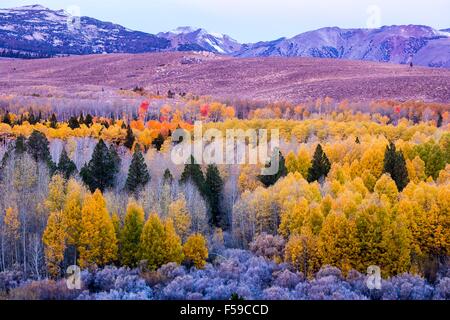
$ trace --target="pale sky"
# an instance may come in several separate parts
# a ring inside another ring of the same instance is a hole
[[[346,28],[375,27],[382,25],[417,24],[428,25],[438,29],[450,28],[450,0],[307,0],[144,0],[1,0],[0,7],[5,8],[34,4],[39,4],[54,9],[68,9],[78,8],[82,15],[120,24],[131,29],[152,33],[171,30],[179,26],[191,26],[204,28],[211,32],[218,32],[227,34],[241,42],[251,42],[273,40],[282,37],[291,37],[303,32],[329,26],[337,26]]]

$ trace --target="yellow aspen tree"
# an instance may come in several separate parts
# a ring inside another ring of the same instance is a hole
[[[14,248],[14,255],[17,262],[18,260],[18,242],[20,238],[20,226],[21,226],[19,218],[18,210],[10,207],[6,211],[4,218],[5,232],[7,240],[11,243]]]
[[[307,150],[307,149],[303,147],[299,149],[297,156],[297,168],[298,172],[302,175],[302,177],[306,179],[308,176],[308,172],[311,166],[312,160],[312,158]]]
[[[323,225],[324,217],[322,213],[320,205],[316,203],[312,203],[310,206],[306,219],[305,224],[310,231],[315,235],[318,235]]]
[[[182,195],[175,201],[170,204],[168,210],[168,218],[172,219],[176,232],[180,236],[182,240],[186,240],[191,228],[192,219],[187,207],[186,201],[184,196]]]
[[[164,224],[166,239],[165,237],[166,257],[166,263],[172,262],[176,263],[180,265],[184,258],[183,254],[183,250],[181,240],[178,234],[176,233],[172,219],[168,218]]]
[[[374,176],[377,180],[381,176],[383,172],[384,160],[385,144],[379,143],[369,148],[364,152],[360,162],[360,166],[361,168],[369,170],[370,174]]]
[[[301,234],[295,234],[291,235],[285,249],[285,262],[290,264],[298,271],[303,273],[307,278],[311,278],[320,268],[320,263],[317,244],[317,237],[307,228],[303,228]]]
[[[321,209],[323,218],[325,218],[331,211],[332,210],[334,201],[332,197],[328,193],[322,200],[320,204]]]
[[[382,270],[383,276],[390,276],[393,269],[403,269],[408,263],[409,250],[410,246],[406,237],[408,237],[401,220],[395,221],[394,210],[385,196],[380,199],[376,194],[365,199],[355,219],[355,238],[354,242],[358,248],[358,257],[356,265],[356,269],[363,272],[371,265],[378,265]],[[395,248],[401,244],[404,248]],[[393,262],[389,260],[397,260],[399,261]],[[392,229],[397,228],[398,230]]]
[[[354,260],[357,255],[357,247],[355,246],[354,235],[354,225],[351,220],[347,219],[345,215],[341,213],[331,212],[325,219],[319,235],[318,244],[318,251],[323,265],[330,265],[340,268],[345,273],[351,270],[354,266]]]
[[[192,263],[198,269],[203,269],[206,264],[206,260],[209,254],[208,251],[206,240],[201,234],[195,234],[190,236],[186,242],[183,247],[183,252],[186,260]]]
[[[448,184],[450,181],[450,164],[447,164],[445,169],[440,171],[439,176],[437,180],[437,183],[441,185]]]
[[[147,267],[151,270],[155,270],[162,266],[166,261],[166,235],[164,226],[157,214],[153,212],[149,217],[147,221],[144,226],[141,237],[140,246],[140,255],[142,260],[146,261]]]
[[[262,186],[262,184],[257,178],[257,177],[260,173],[260,169],[256,166],[247,165],[243,165],[242,167],[241,165],[241,171],[238,180],[238,186],[241,193],[245,192],[246,191],[253,191],[259,187],[260,186]]]
[[[288,154],[286,157],[286,168],[290,174],[291,173],[298,172],[297,163],[297,158],[294,152],[292,151],[288,153]]]
[[[410,230],[408,227],[408,218],[406,214],[397,214],[393,221],[387,223],[387,224],[383,229],[381,247],[385,249],[380,265],[385,276],[386,275],[395,275],[404,273],[409,271],[411,266],[411,239],[412,235]]]
[[[290,235],[295,233],[299,234],[301,230],[304,225],[309,208],[309,202],[304,198],[298,200],[298,202],[292,205],[286,210],[281,213],[281,221],[278,232],[287,239]]]
[[[412,160],[406,160],[406,165],[410,181],[411,181],[417,184],[421,182],[422,181],[426,180],[425,167],[425,162],[418,156],[417,156]]]
[[[19,232],[20,226],[20,222],[18,212],[16,209],[9,207],[6,211],[4,219],[5,228],[6,230],[6,234],[8,238],[14,241],[18,240],[20,235]]]
[[[381,199],[382,196],[386,196],[392,205],[393,204],[398,200],[399,193],[396,185],[394,179],[393,181],[389,174],[384,174],[377,182],[375,186],[374,190],[378,195]]]
[[[67,237],[67,245],[73,247],[72,249],[74,257],[74,262],[76,265],[77,259],[77,253],[81,245],[82,219],[82,209],[84,194],[86,192],[75,179],[70,179],[67,184],[67,194],[65,200],[63,211],[64,226],[65,226]]]
[[[120,260],[123,265],[131,267],[135,267],[140,260],[140,241],[145,220],[144,210],[137,203],[131,202],[128,205],[123,227],[120,233]]]
[[[48,271],[51,276],[55,278],[59,277],[61,274],[61,264],[64,259],[64,254],[66,247],[66,234],[64,226],[63,215],[62,211],[58,211],[56,212],[52,212],[49,217],[46,228],[43,234],[43,242],[45,246],[45,259]]]
[[[442,258],[448,255],[450,251],[450,211],[449,206],[450,186],[446,185],[437,186],[422,182],[418,185],[412,185],[407,187],[404,191],[404,196],[408,197],[410,202],[411,222],[411,229],[413,233],[413,243],[415,247],[421,253],[423,257],[429,256]]]
[[[361,175],[362,181],[363,179],[364,184],[369,191],[373,192],[374,190],[375,185],[377,181],[377,178],[369,171],[371,170],[364,170]]]
[[[80,249],[80,259],[79,263],[82,268],[93,266],[103,266],[114,261],[117,257],[117,239],[112,221],[107,209],[105,200],[101,192],[98,190],[93,194],[87,196],[83,204],[82,211],[82,230],[80,240],[81,244]]]
[[[45,204],[49,212],[55,212],[63,210],[66,195],[65,181],[62,176],[57,174],[53,176],[49,184],[49,192]]]

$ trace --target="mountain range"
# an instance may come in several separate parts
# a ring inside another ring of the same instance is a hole
[[[225,34],[212,33],[201,28],[181,27],[169,32],[161,32],[156,35],[128,29],[122,26],[88,17],[73,17],[63,10],[51,10],[39,5],[27,6],[0,10],[0,56],[28,58],[48,57],[62,55],[78,55],[108,53],[135,53],[177,51],[204,51],[236,57],[302,57],[329,58],[398,63],[403,64],[412,62],[421,66],[450,68],[450,29],[437,30],[427,26],[416,25],[386,26],[375,29],[343,29],[336,27],[329,27],[303,33],[293,37],[248,44],[242,44]]]

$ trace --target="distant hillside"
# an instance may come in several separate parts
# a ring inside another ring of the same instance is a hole
[[[100,95],[104,98],[118,93],[120,88],[131,91],[134,87],[142,87],[149,92],[165,94],[170,90],[176,93],[191,93],[197,95],[206,95],[226,99],[243,99],[267,101],[288,101],[296,103],[328,96],[339,101],[345,99],[360,101],[368,101],[380,99],[407,100],[419,100],[450,103],[450,70],[445,69],[417,67],[412,69],[403,65],[358,61],[309,58],[282,58],[278,57],[236,58],[211,54],[166,52],[160,53],[131,55],[127,54],[96,55],[24,61],[0,61],[0,74],[8,76],[0,78],[0,93],[30,95],[71,97],[79,93],[83,96]]]
[[[289,39],[283,38],[273,41],[245,45],[235,55],[239,57],[265,57],[270,56],[330,58],[387,62],[404,64],[412,61],[418,65],[434,67],[445,67],[450,68],[450,34],[443,31],[438,31],[430,27],[424,26],[411,25],[407,26],[391,26],[378,29],[355,29],[325,28],[314,31],[306,32]]]

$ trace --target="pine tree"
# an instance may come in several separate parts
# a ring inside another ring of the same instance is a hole
[[[165,140],[162,134],[160,132],[157,137],[152,142],[153,147],[158,151],[160,151],[162,146],[163,145]]]
[[[43,234],[43,242],[45,246],[45,259],[48,271],[55,279],[61,275],[61,264],[64,259],[64,254],[66,247],[66,235],[63,220],[63,215],[61,211],[53,212],[49,216],[46,228]]]
[[[167,262],[166,257],[166,238],[165,229],[163,224],[157,214],[151,214],[144,226],[141,237],[140,245],[141,259],[146,261],[147,267],[151,270],[155,270]]]
[[[50,119],[50,127],[54,129],[57,129],[58,122],[55,114],[53,113]]]
[[[308,182],[310,182],[319,181],[327,176],[331,168],[331,164],[327,156],[323,151],[322,146],[319,144],[316,149],[313,158],[311,166],[308,173]]]
[[[135,140],[135,137],[133,132],[131,126],[128,125],[125,139],[124,146],[131,150],[133,148]]]
[[[28,122],[32,125],[35,125],[37,123],[36,119],[32,110],[29,112],[28,119],[27,118]]]
[[[26,149],[28,153],[32,156],[35,161],[39,162],[41,161],[47,164],[52,175],[56,168],[56,166],[52,161],[49,149],[49,142],[44,134],[38,131],[34,130],[28,140]]]
[[[80,124],[77,118],[73,116],[69,119],[68,124],[68,126],[73,130],[79,128],[80,128]]]
[[[197,187],[201,194],[204,196],[206,195],[205,180],[202,170],[200,166],[195,160],[193,156],[191,156],[189,162],[185,165],[184,170],[181,176],[180,182],[182,183],[193,182]]]
[[[264,184],[265,188],[273,185],[281,178],[286,176],[288,172],[286,166],[286,162],[284,157],[282,153],[277,149],[272,157],[271,161],[267,164],[265,169],[269,169],[269,171],[275,159],[276,154],[278,153],[278,164],[279,164],[277,173],[270,175],[272,174],[264,174],[259,176],[258,178],[260,182]]]
[[[128,205],[123,227],[120,233],[120,260],[123,265],[130,267],[135,267],[140,260],[140,242],[141,236],[145,221],[144,210],[140,206],[135,203],[129,203]]]
[[[101,139],[96,146],[93,153],[92,158],[89,163],[83,167],[80,173],[83,181],[89,188],[93,192],[97,189],[103,192],[105,190],[114,186],[115,177],[118,172],[117,160],[113,154],[112,156],[110,151],[104,142]]]
[[[87,114],[83,122],[84,122],[84,124],[88,127],[90,127],[93,123],[93,119],[92,115],[88,114]]]
[[[201,234],[195,234],[190,236],[186,242],[183,247],[183,251],[186,261],[193,264],[197,269],[202,269],[206,264],[206,260],[209,254],[208,252],[206,240]]]
[[[129,168],[128,175],[126,182],[126,190],[132,193],[135,193],[139,191],[144,188],[146,184],[150,181],[150,177],[146,163],[143,155],[141,151],[139,145],[137,145]]]
[[[77,170],[75,163],[69,158],[65,149],[66,148],[63,148],[59,161],[57,168],[57,171],[61,174],[62,174],[65,179],[68,180]]]
[[[79,117],[78,119],[79,125],[85,124],[85,121],[83,113],[81,112]]]
[[[228,224],[227,220],[222,211],[221,213],[221,208],[220,203],[222,195],[223,187],[223,181],[220,175],[220,173],[216,165],[210,164],[207,168],[205,186],[206,186],[207,194],[211,212],[211,224],[215,227],[226,228]]]
[[[443,124],[443,117],[441,112],[438,113],[437,126],[439,128],[441,128]]]
[[[163,183],[165,184],[169,184],[171,185],[173,181],[173,177],[169,169],[166,169],[163,176]]]
[[[109,148],[110,156],[111,156],[111,160],[113,164],[114,171],[117,173],[120,171],[121,163],[121,159],[114,144],[111,144]]]
[[[9,125],[12,125],[11,117],[9,112],[6,112],[6,113],[3,118],[2,122]]]
[[[85,200],[82,209],[82,221],[81,219],[82,230],[80,238],[81,245],[79,249],[80,251],[80,258],[79,263],[82,268],[93,266],[104,266],[114,261],[117,257],[117,253],[118,249],[116,236],[113,223],[106,207],[106,203],[100,191],[98,190],[92,195],[88,195]]]
[[[26,140],[24,136],[23,135],[19,135],[21,136],[17,137],[15,145],[15,153],[16,155],[20,155],[26,152]]]
[[[390,173],[391,177],[395,182],[400,193],[409,183],[408,172],[405,159],[402,152],[400,151],[397,152],[395,144],[392,141],[386,148],[384,159],[384,173]]]

